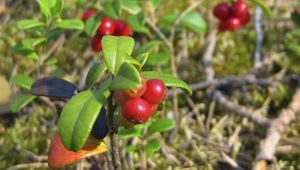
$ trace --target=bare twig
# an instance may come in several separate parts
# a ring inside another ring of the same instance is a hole
[[[258,6],[256,7],[255,24],[255,29],[257,34],[256,43],[256,47],[254,56],[255,58],[255,66],[253,67],[257,68],[261,66],[262,57],[261,52],[263,38],[262,21],[262,9]]]
[[[9,168],[6,170],[16,170],[23,169],[27,169],[36,168],[34,169],[43,168],[47,168],[48,166],[48,164],[47,163],[43,163],[38,162],[34,163],[29,163],[19,164]]]
[[[212,56],[214,51],[217,40],[216,33],[214,30],[209,36],[208,40],[208,44],[206,48],[205,53],[204,53],[202,61],[203,61],[204,71],[206,78],[207,81],[209,81],[213,80],[214,76],[214,69],[213,69],[211,64],[212,60]]]

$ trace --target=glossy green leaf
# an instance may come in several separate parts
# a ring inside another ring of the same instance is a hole
[[[105,5],[103,13],[104,15],[110,17],[114,19],[118,19],[119,17],[119,16],[116,12],[114,8],[112,3],[109,3]]]
[[[121,66],[125,61],[127,56],[129,55],[130,56],[133,50],[134,46],[134,39],[130,37],[122,36],[104,36],[102,39],[102,46],[103,50],[104,60],[108,68],[108,70],[114,74],[116,74]]]
[[[148,131],[149,134],[154,134],[154,133],[167,131],[174,128],[176,125],[176,121],[172,119],[165,118],[161,118],[163,119],[160,119],[156,121],[152,124],[149,126]]]
[[[121,9],[122,5],[121,0],[115,0],[111,3],[114,3],[112,4],[116,15],[119,16],[121,15]]]
[[[141,33],[149,34],[150,32],[148,28],[148,27],[145,26],[145,18],[144,13],[141,12],[137,15],[131,15],[127,18],[127,22],[130,26],[132,30],[132,31],[136,32]]]
[[[165,83],[167,87],[168,86],[173,87],[178,87],[183,89],[189,95],[193,94],[192,93],[192,89],[189,87],[190,86],[183,81],[169,74],[153,71],[146,71],[141,73],[144,75],[145,79],[159,79]]]
[[[34,60],[38,60],[38,55],[37,55],[32,47],[25,46],[21,44],[18,44],[14,46],[11,50],[14,54],[26,56],[27,57]]]
[[[99,113],[109,94],[110,93],[106,90],[107,86],[102,89],[97,91],[87,90],[79,93],[75,96],[70,99],[66,104],[63,109],[58,124],[58,131],[62,140],[63,145],[69,150],[76,151],[80,149],[85,143],[89,135],[93,125]]]
[[[112,81],[109,87],[110,90],[122,90],[135,88],[139,87],[141,83],[141,79],[140,75],[138,71],[133,65],[128,63],[124,63],[121,67],[118,73],[114,79]]]
[[[137,60],[141,65],[142,68],[143,66],[146,62],[148,58],[149,53],[147,52],[145,53],[140,54],[134,59]]]
[[[85,25],[84,32],[85,30],[85,33],[91,37],[94,35],[95,35],[96,32],[101,23],[101,16],[99,15],[94,15],[90,17],[87,21]]]
[[[142,132],[144,125],[138,125],[134,126],[128,129],[122,128],[124,127],[119,128],[118,133],[117,135],[119,135],[117,136],[123,139],[126,139],[136,137],[140,137],[142,136]]]
[[[50,9],[52,5],[53,7],[53,3],[56,1],[50,0],[37,0],[38,3],[40,8],[41,13],[42,13],[47,20],[50,20],[52,17],[51,11]]]
[[[151,65],[155,66],[159,64],[164,64],[168,63],[169,59],[170,59],[171,55],[169,51],[161,51],[163,52],[151,53],[150,54],[146,63],[149,65]]]
[[[270,9],[267,5],[264,0],[252,0],[256,5],[260,6],[264,14],[265,15],[269,17],[273,16],[272,15],[272,13]]]
[[[134,58],[130,56],[128,56],[125,58],[125,62],[131,63],[131,64],[135,65],[138,70],[140,70],[142,66],[141,63]]]
[[[69,29],[73,29],[80,30],[84,29],[84,24],[81,20],[77,19],[66,19],[68,20],[63,20],[55,23],[53,26],[53,28]]]
[[[26,39],[22,40],[22,45],[26,46],[31,47],[35,46],[44,42],[48,40],[45,38],[34,38],[32,39]]]
[[[18,21],[17,26],[19,29],[28,29],[32,28],[45,26],[45,23],[39,21],[28,19],[24,19],[26,20],[22,20]]]
[[[107,68],[105,64],[104,64],[97,63],[93,65],[90,69],[87,75],[86,81],[86,85],[89,86],[90,86],[97,82],[101,77],[106,70]]]
[[[10,108],[12,111],[13,112],[18,112],[27,105],[31,102],[37,97],[30,94],[24,94],[19,96],[11,103]]]
[[[49,58],[42,64],[45,65],[53,65],[57,63],[58,61],[58,59],[53,57],[54,58]]]
[[[138,56],[140,54],[148,52],[154,48],[159,46],[161,43],[161,41],[159,40],[152,40],[154,41],[150,41],[146,43],[141,46],[136,50],[133,52],[133,56]]]
[[[141,10],[141,8],[139,6],[137,1],[133,0],[123,0],[122,7],[128,12],[134,15],[140,12]]]
[[[16,85],[25,89],[30,90],[33,83],[34,83],[34,79],[31,77],[26,75],[20,74],[18,74],[16,75],[11,78],[11,82],[12,82]]]
[[[151,140],[153,141],[149,141],[146,145],[145,147],[145,151],[147,155],[147,156],[151,156],[154,152],[158,151],[161,147],[160,142],[157,140]]]
[[[64,0],[55,0],[55,4],[53,4],[53,6],[51,8],[52,15],[55,16],[59,17],[60,16],[64,6]]]

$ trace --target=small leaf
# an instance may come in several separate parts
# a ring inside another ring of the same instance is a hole
[[[163,119],[160,119],[153,123],[153,124],[149,126],[148,131],[149,134],[154,134],[154,133],[167,131],[174,128],[176,125],[176,124],[175,120],[166,118],[161,118]]]
[[[91,36],[95,35],[96,32],[101,23],[101,16],[99,15],[94,15],[90,17],[87,21],[85,25],[85,26],[84,30],[87,35],[93,37]]]
[[[56,2],[52,8],[51,9],[52,15],[55,16],[59,17],[60,16],[64,6],[64,0],[55,0]]]
[[[121,0],[115,0],[111,3],[114,3],[112,4],[116,15],[119,16],[120,16],[121,12],[121,8],[122,4],[121,5]]]
[[[114,19],[118,19],[119,17],[119,16],[116,12],[114,8],[112,3],[109,3],[105,5],[103,13],[105,14],[103,15],[110,17]]]
[[[65,80],[59,78],[55,78],[47,77],[45,78],[40,79],[36,81],[35,81],[31,87],[31,94],[38,96],[43,96],[59,98],[70,98],[76,94],[78,90],[76,86],[73,84]]]
[[[131,64],[135,65],[138,70],[140,70],[142,66],[141,63],[132,57],[131,56],[127,56],[125,59],[125,62],[131,63]]]
[[[123,0],[122,6],[125,10],[134,15],[140,12],[141,10],[141,9],[138,4],[137,1],[131,0]]]
[[[38,55],[37,55],[32,47],[25,46],[21,44],[18,44],[14,46],[11,50],[14,54],[26,56],[27,57],[34,60],[38,60]]]
[[[145,18],[144,13],[141,12],[137,15],[130,15],[127,20],[127,22],[130,26],[132,30],[133,31],[135,32],[148,34],[150,33],[149,29],[145,26]]]
[[[138,150],[136,146],[127,146],[126,145],[125,150],[127,153],[132,153],[137,151]]]
[[[35,38],[33,39],[26,39],[22,40],[22,45],[30,47],[32,47],[44,42],[48,40],[45,38]]]
[[[50,1],[52,0],[37,0],[38,3],[40,8],[41,13],[43,14],[46,19],[46,20],[50,20],[52,17],[50,8],[51,8],[53,1],[54,0]]]
[[[148,58],[148,53],[147,52],[145,53],[140,54],[135,58],[141,65],[142,68],[143,66],[146,62]]]
[[[148,52],[154,48],[160,45],[161,43],[161,41],[157,40],[152,40],[154,41],[150,41],[146,43],[141,46],[135,51],[133,52],[133,56],[138,56],[140,54]]]
[[[155,66],[160,64],[164,64],[168,63],[169,60],[171,55],[169,51],[162,51],[164,52],[152,53],[150,54],[147,61],[147,64]]]
[[[111,83],[109,87],[110,90],[123,90],[128,89],[135,88],[139,87],[141,83],[141,79],[140,75],[138,71],[133,65],[128,63],[124,63],[121,67],[118,73]]]
[[[114,74],[116,74],[118,71],[120,67],[125,61],[126,57],[131,54],[134,47],[134,39],[130,37],[122,36],[116,37],[118,36],[104,36],[102,39],[102,44],[104,59],[109,71]]]
[[[265,15],[269,17],[273,16],[272,15],[272,13],[270,9],[267,5],[263,0],[252,0],[256,5],[260,6],[264,14]]]
[[[26,19],[24,20],[22,20],[18,21],[17,26],[19,29],[28,29],[32,28],[45,26],[45,23],[39,21]]]
[[[193,94],[192,93],[192,89],[189,87],[190,86],[183,81],[171,75],[164,73],[153,71],[146,71],[141,73],[144,75],[145,79],[159,79],[165,83],[167,87],[168,86],[173,87],[178,87],[184,89],[187,93],[189,95]]]
[[[150,156],[155,152],[159,150],[161,146],[159,141],[155,140],[151,140],[153,141],[149,141],[145,147],[145,151],[148,157],[149,156]]]
[[[117,136],[123,139],[126,139],[136,137],[141,137],[142,135],[142,131],[144,127],[144,125],[137,125],[135,126],[134,126],[128,129],[122,128],[124,127],[119,128],[118,133],[117,135],[119,135]]]
[[[10,107],[13,113],[14,112],[18,112],[27,105],[35,99],[35,96],[28,94],[23,94],[25,95],[18,96],[14,102],[13,100],[13,102],[10,106]]]
[[[87,75],[86,81],[86,85],[89,86],[90,86],[96,83],[100,78],[106,70],[107,69],[106,65],[98,63],[97,63],[93,65],[89,71]]]
[[[82,148],[86,141],[90,133],[94,123],[99,113],[109,94],[107,90],[107,85],[103,86],[102,85],[102,89],[95,91],[88,90],[81,92],[75,96],[70,99],[66,104],[61,114],[58,124],[58,131],[62,140],[63,145],[69,150],[76,151]]]
[[[21,74],[17,74],[19,75],[16,75],[11,78],[11,82],[12,82],[16,85],[25,89],[29,90],[31,87],[34,81],[35,80],[31,77],[26,75]]]
[[[75,19],[68,19],[66,20],[60,21],[55,23],[53,26],[53,28],[71,29],[82,30],[84,28],[84,24],[81,20]]]

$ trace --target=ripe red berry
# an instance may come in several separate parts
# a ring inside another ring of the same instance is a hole
[[[147,88],[145,92],[142,97],[148,102],[152,104],[159,104],[163,99],[164,101],[167,91],[167,89],[165,85],[161,80],[157,79],[151,79],[147,81]]]
[[[221,20],[226,20],[230,15],[230,8],[228,4],[226,3],[220,3],[218,4],[214,7],[214,8],[213,12],[214,16]]]
[[[125,102],[122,113],[124,117],[125,118],[132,123],[136,124],[141,123],[143,123],[147,121],[151,115],[150,110],[150,106],[148,103],[148,102],[141,98],[134,98],[136,99],[131,99]]]
[[[242,1],[240,0],[233,2],[232,6],[231,7],[232,14],[237,17],[239,17],[243,15],[244,14],[248,13],[248,5]]]
[[[248,13],[247,13],[243,14],[243,15],[239,17],[241,24],[242,25],[246,25],[250,20],[250,14]]]
[[[133,34],[131,29],[129,25],[125,22],[122,20],[116,20],[115,22],[116,26],[115,35],[118,36],[131,36]]]
[[[141,86],[135,89],[129,89],[124,91],[125,95],[129,97],[130,98],[137,98],[142,96],[146,90],[147,89],[147,85],[145,80],[143,76],[141,76]]]
[[[96,14],[97,11],[94,9],[87,9],[84,13],[82,17],[82,20],[85,22],[92,16]]]
[[[220,32],[224,32],[228,30],[228,26],[226,21],[221,21],[218,26],[218,31]]]
[[[227,20],[227,25],[230,30],[235,31],[239,29],[241,25],[241,23],[239,19],[240,18],[234,17],[230,18]]]
[[[100,52],[102,49],[101,41],[102,37],[103,36],[97,35],[96,35],[92,38],[91,43],[93,51],[98,52]]]
[[[107,17],[103,17],[100,25],[97,31],[97,34],[102,35],[113,35],[116,29],[116,26],[114,22],[111,18]]]

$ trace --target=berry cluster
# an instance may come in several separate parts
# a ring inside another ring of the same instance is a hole
[[[241,26],[246,25],[250,20],[250,15],[248,11],[248,5],[242,0],[236,0],[230,5],[226,3],[220,3],[215,6],[213,12],[214,16],[220,20],[218,27],[219,32],[223,32],[229,30],[234,31],[238,30]]]
[[[161,80],[157,79],[151,79],[147,81],[142,77],[142,83],[141,87],[134,89],[130,89],[123,91],[118,90],[114,92],[114,97],[118,105],[122,106],[122,117],[124,118],[131,123],[135,124],[142,123],[146,122],[151,116],[152,114],[156,112],[159,104],[160,103],[166,98],[167,89],[165,85]]]
[[[102,49],[101,40],[104,35],[126,36],[131,36],[133,33],[129,25],[124,21],[120,19],[115,21],[112,19],[108,17],[103,17],[100,25],[98,29],[97,30],[96,35],[94,35],[91,41],[92,49],[96,52],[100,52]],[[97,11],[94,9],[89,9],[83,14],[82,19],[85,23],[91,16],[95,15]]]

